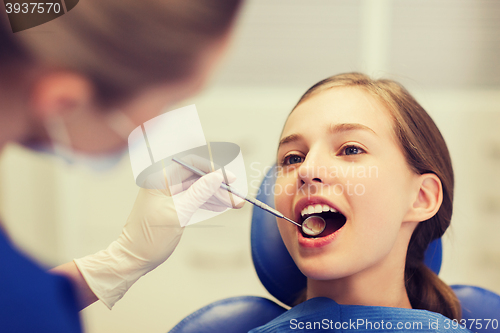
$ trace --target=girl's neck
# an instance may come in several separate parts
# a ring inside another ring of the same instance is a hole
[[[328,297],[340,304],[393,307],[406,308],[412,308],[406,291],[404,271],[406,252],[396,249],[400,246],[395,246],[389,254],[383,259],[372,266],[363,270],[339,279],[325,280],[318,280],[308,279],[307,293],[306,295],[307,299],[318,297]],[[403,242],[402,246],[408,247]]]
[[[393,307],[404,308],[412,308],[404,284],[404,279],[388,278],[384,280],[375,279],[363,277],[361,273],[358,275],[335,280],[324,281],[308,279],[307,299],[318,297],[327,297],[334,300],[340,304]]]

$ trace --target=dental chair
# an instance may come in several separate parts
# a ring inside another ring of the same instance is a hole
[[[299,270],[288,253],[279,233],[274,216],[254,206],[253,211],[251,230],[251,247],[253,261],[258,277],[270,294],[283,304],[291,306],[296,299],[306,287],[306,278]],[[252,296],[242,296],[224,299],[210,304],[196,311],[184,319],[173,328],[169,333],[217,333],[222,332],[245,333],[252,329],[265,324],[285,312],[286,308],[268,299]],[[467,326],[474,324],[472,331],[486,333],[500,331],[500,296],[490,291],[479,287],[462,285],[451,286],[461,303],[463,319],[467,320]],[[442,258],[442,248],[441,239],[437,239],[430,244],[425,255],[425,262],[437,275],[440,270]],[[269,205],[274,208],[273,186],[275,182],[275,171],[271,169],[262,182],[257,199]],[[481,319],[481,329],[473,320]],[[487,329],[485,319],[491,319]]]

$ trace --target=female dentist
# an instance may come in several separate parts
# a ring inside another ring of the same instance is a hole
[[[84,0],[65,15],[41,26],[14,34],[10,30],[5,12],[0,12],[0,149],[12,141],[37,150],[54,147],[53,152],[63,152],[73,160],[112,157],[126,147],[126,137],[133,128],[156,116],[165,105],[172,105],[197,92],[203,85],[224,51],[241,0],[172,0],[168,1],[146,0]],[[121,298],[133,283],[167,259],[177,244],[183,231],[178,222],[178,216],[188,216],[219,192],[223,175],[211,173],[191,185],[184,197],[185,204],[173,206],[168,190],[141,190],[120,237],[104,251],[58,266],[49,274],[17,251],[0,227],[0,327],[2,332],[82,332],[78,311],[99,299],[110,308]],[[212,209],[223,209],[228,203],[221,199],[214,204],[210,200]]]

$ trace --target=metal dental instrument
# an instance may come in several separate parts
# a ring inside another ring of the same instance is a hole
[[[302,225],[302,228],[305,234],[312,236],[316,236],[320,234],[325,230],[326,226],[326,221],[321,217],[316,215],[312,215],[305,219]]]
[[[278,211],[274,209],[266,204],[256,199],[250,198],[245,196],[234,189],[225,183],[222,183],[220,187],[242,199],[270,213],[279,218],[285,219],[286,220],[304,229],[305,227],[298,223],[288,218]],[[176,158],[172,158],[173,161],[181,165],[194,173],[199,176],[203,176],[206,175],[206,172],[202,171],[197,168],[186,163]],[[309,227],[306,227],[308,232],[312,232]]]

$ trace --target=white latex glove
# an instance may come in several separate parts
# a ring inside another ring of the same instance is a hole
[[[194,213],[200,208],[216,211],[221,211],[232,207],[228,192],[219,187],[224,180],[222,173],[218,171],[210,173],[196,180],[192,179],[193,174],[179,165],[175,164],[168,167],[165,174],[161,169],[161,175],[166,175],[172,185],[169,190],[165,185],[164,176],[153,178],[148,189],[141,188],[139,192],[131,213],[121,234],[107,249],[74,261],[89,286],[96,296],[110,309],[139,278],[155,268],[169,257],[177,245],[183,232],[184,226]],[[210,171],[206,160],[195,157],[185,157],[181,159],[205,171]],[[233,201],[239,208],[242,204],[242,200],[233,195]],[[227,171],[228,182],[232,182],[237,178]],[[175,207],[172,196],[181,192],[175,200]]]

